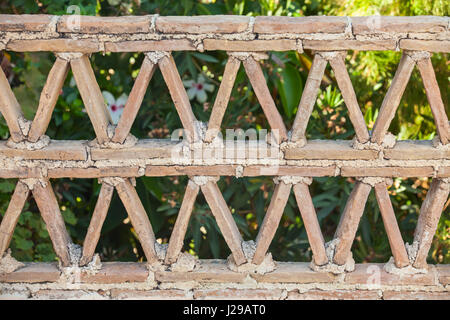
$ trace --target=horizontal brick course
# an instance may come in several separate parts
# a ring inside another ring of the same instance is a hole
[[[60,277],[60,272],[56,264],[57,263],[27,263],[25,266],[17,270],[12,273],[2,274],[0,272],[0,282],[13,283],[33,283],[54,282],[58,281]]]
[[[309,290],[309,291],[301,293],[297,291],[292,291],[288,293],[287,300],[375,300],[382,299],[377,291],[358,290],[326,290],[328,291],[320,290]]]
[[[386,300],[450,300],[450,292],[430,292],[424,291],[420,292],[400,291],[385,291],[383,294],[383,299]]]
[[[37,14],[28,14],[20,15],[6,14],[2,14],[0,17],[0,31],[15,31],[13,32],[29,31],[34,32],[45,31],[52,20],[53,16],[49,15]]]
[[[303,17],[284,17],[280,19],[276,17],[259,16],[255,18],[254,31],[256,33],[261,33],[265,34],[272,33],[293,33],[297,34],[306,33],[344,33],[348,22],[346,17],[315,16]]]
[[[81,281],[87,283],[116,283],[139,282],[145,282],[148,277],[148,270],[145,264],[140,263],[116,262],[104,262],[102,268],[100,271],[94,274],[89,274],[84,271],[81,275]]]
[[[120,34],[121,33],[146,33],[150,32],[151,20],[151,16],[132,16],[110,17],[84,16],[80,16],[79,25],[75,24],[73,16],[62,16],[58,22],[57,27],[57,32],[66,32],[70,33],[77,32],[92,34],[99,33]]]
[[[211,289],[209,290],[194,290],[194,299],[205,300],[237,300],[241,299],[252,300],[279,300],[282,296],[282,289]]]
[[[446,31],[448,24],[448,17],[428,16],[418,16],[412,17],[402,16],[404,17],[396,16],[371,16],[369,17],[351,17],[353,33],[356,34],[363,34],[383,32],[390,32],[394,31],[400,33],[416,32],[414,33],[422,32],[437,33]]]
[[[156,18],[156,29],[158,32],[169,33],[190,33],[194,34],[211,33],[237,33],[246,31],[250,22],[250,18],[245,16],[235,16],[217,15],[215,16],[164,16],[166,17],[161,16]]]
[[[173,300],[182,300],[190,298],[186,291],[173,289],[166,290],[162,289],[152,290],[140,290],[118,289],[110,289],[110,295],[112,299],[129,300],[162,300],[166,299]]]
[[[332,273],[313,272],[309,267],[309,263],[299,263],[279,262],[275,271],[263,275],[259,274],[253,274],[252,277],[259,282],[268,283],[329,283],[335,281],[336,277]]]

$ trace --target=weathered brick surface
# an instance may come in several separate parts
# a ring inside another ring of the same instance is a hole
[[[110,295],[112,299],[129,300],[163,300],[167,299],[172,300],[178,300],[191,299],[191,298],[186,291],[182,290],[171,289],[167,290],[162,289],[150,290],[140,290],[118,289],[110,289]]]
[[[49,40],[13,40],[9,42],[6,47],[7,50],[22,52],[47,51],[56,52],[77,52],[88,53],[97,52],[100,50],[98,41],[93,40],[81,39],[77,40],[71,39],[51,39]]]
[[[160,51],[175,51],[179,50],[188,51],[196,50],[196,47],[192,43],[192,42],[186,39],[173,39],[169,40],[149,40],[133,41],[111,42],[105,42],[105,51],[110,52],[137,52]]]
[[[138,282],[143,282],[147,280],[148,276],[148,272],[147,267],[143,264],[139,263],[117,262],[102,262],[102,269],[98,273],[91,275],[84,272],[82,273],[80,278],[82,282],[91,283],[115,283]]]
[[[226,262],[222,260],[202,260],[200,266],[191,272],[155,272],[155,280],[163,282],[183,282],[188,281],[211,282],[241,282],[245,279],[246,275],[242,273],[232,272],[227,266]]]
[[[281,262],[277,262],[277,269],[274,271],[263,275],[257,274],[252,274],[252,277],[259,282],[276,283],[327,283],[335,281],[335,276],[333,274],[329,273],[313,272],[309,267],[309,263],[297,263]]]
[[[410,17],[404,16],[405,17],[393,16],[375,16],[371,17],[351,17],[353,32],[355,34],[362,34],[382,32],[391,32],[394,30],[400,33],[414,32],[416,33],[423,32],[436,33],[446,31],[448,24],[448,18],[444,17],[432,16]]]
[[[436,265],[436,269],[438,273],[438,281],[443,285],[449,285],[450,283],[450,265]]]
[[[0,300],[25,300],[30,298],[30,292],[26,290],[16,290],[4,289],[0,289]]]
[[[426,274],[405,275],[401,276],[389,273],[383,270],[384,264],[357,264],[354,271],[345,275],[345,284],[366,284],[370,286],[385,285],[407,285],[430,286],[435,285],[435,272],[433,268],[430,268]]]
[[[383,294],[383,299],[386,300],[450,300],[450,292],[434,292],[420,291],[416,292],[406,291],[385,291]]]
[[[195,34],[208,33],[237,33],[246,31],[250,22],[250,18],[245,16],[233,16],[218,15],[214,16],[193,16],[189,17],[185,16],[174,16],[158,17],[156,20],[156,30],[165,33],[191,33]]]
[[[376,300],[381,299],[380,295],[377,291],[359,290],[331,290],[327,291],[321,290],[311,290],[304,292],[300,293],[299,291],[290,291],[287,296],[287,300]]]
[[[111,17],[81,16],[79,25],[73,22],[74,21],[73,16],[62,16],[58,22],[57,27],[57,32],[62,32],[101,33],[117,34],[122,33],[146,33],[150,32],[151,16],[133,16]]]
[[[303,49],[307,49],[321,51],[328,51],[351,50],[360,50],[364,51],[379,50],[396,50],[396,40],[330,40],[326,41],[316,40],[303,40]]]
[[[0,282],[15,283],[31,283],[52,282],[56,282],[60,277],[60,272],[56,264],[57,263],[27,263],[24,267],[17,270],[11,273],[3,274],[0,273]]]
[[[450,41],[425,40],[420,40],[402,39],[399,43],[400,49],[405,50],[430,51],[428,52],[450,52]]]
[[[31,32],[45,31],[50,23],[53,16],[47,15],[34,15],[28,14],[22,15],[4,14],[0,16],[0,31],[13,31],[17,32],[24,31],[33,31]]]
[[[395,177],[420,177],[433,176],[434,172],[434,167],[417,167],[413,168],[409,167],[386,167],[382,168],[376,167],[363,167],[359,168],[353,167],[341,167],[341,175],[345,177],[347,176],[358,177],[370,176]]]
[[[32,294],[32,299],[41,300],[103,300],[109,298],[95,291],[81,290],[72,290],[50,289],[44,289],[36,292]]]
[[[272,40],[252,40],[248,41],[240,40],[230,40],[208,39],[203,40],[205,50],[216,50],[239,51],[280,51],[297,50],[297,41],[288,39]]]
[[[254,31],[256,33],[261,33],[265,34],[272,33],[294,33],[298,34],[305,33],[342,33],[344,32],[348,22],[346,17],[327,17],[323,16],[321,17],[317,16],[301,17],[285,17],[282,19],[275,17],[260,16],[255,18]]]
[[[209,290],[194,290],[194,299],[205,300],[237,300],[241,299],[252,300],[277,300],[282,298],[283,291],[280,289],[211,289]]]

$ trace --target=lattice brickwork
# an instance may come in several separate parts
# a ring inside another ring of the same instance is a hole
[[[80,266],[91,263],[114,190],[116,190],[127,211],[149,263],[175,264],[179,258],[188,224],[198,192],[202,192],[232,253],[234,265],[259,265],[265,260],[291,190],[295,195],[313,253],[313,266],[316,271],[351,272],[351,248],[370,190],[374,188],[397,268],[427,269],[426,259],[438,221],[449,195],[450,159],[450,127],[430,58],[432,52],[450,52],[449,17],[377,17],[377,25],[370,22],[375,17],[307,17],[303,18],[223,16],[191,17],[169,17],[153,16],[105,18],[83,16],[77,25],[67,16],[25,15],[0,15],[0,49],[23,52],[50,51],[55,52],[56,60],[45,84],[34,121],[26,120],[4,74],[0,71],[0,110],[10,130],[10,140],[0,142],[0,178],[20,178],[0,227],[0,258],[8,247],[18,218],[31,191],[48,229],[56,253],[63,267],[71,266],[70,237],[67,232],[49,179],[64,178],[100,178],[102,187],[84,243]],[[347,50],[401,50],[402,57],[372,132],[368,131],[344,60]],[[259,175],[275,176],[276,187],[253,249],[249,253],[217,184],[220,176],[255,176]],[[226,50],[229,56],[206,131],[202,131],[192,109],[171,51]],[[267,87],[259,61],[266,57],[265,51],[301,51],[305,49],[314,50],[314,58],[292,129],[288,131]],[[133,178],[144,176],[186,175],[190,177],[177,220],[164,257],[159,257],[151,224],[133,185]],[[216,140],[238,70],[242,63],[272,131],[272,143],[222,144]],[[91,52],[145,52],[145,58],[119,122],[113,126],[89,59]],[[136,139],[129,134],[156,67],[160,68],[187,136],[182,144],[168,140]],[[333,70],[356,134],[354,141],[306,141],[306,128],[313,109],[321,80],[328,62]],[[394,141],[387,131],[396,111],[414,66],[419,69],[435,121],[438,139],[434,141]],[[91,142],[51,140],[45,135],[56,101],[69,69],[71,69],[96,135]],[[325,245],[308,188],[314,176],[353,176],[357,179],[332,242]],[[413,245],[405,248],[387,190],[392,177],[424,177],[433,177],[431,187],[422,206]],[[235,158],[238,148],[245,149],[245,158]],[[200,146],[201,156],[196,155]]]

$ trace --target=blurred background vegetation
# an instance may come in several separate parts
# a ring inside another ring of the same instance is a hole
[[[58,1],[44,0],[0,0],[0,13],[22,13],[65,14],[70,5],[80,6],[81,14],[105,16],[157,14],[164,15],[208,15],[212,14],[297,16],[320,15],[449,15],[450,2],[443,0],[303,0],[299,1],[279,0],[179,0],[107,0]],[[394,75],[401,52],[359,52],[348,52],[346,61],[367,125],[372,130],[380,105]],[[292,125],[311,61],[311,53],[282,52],[270,54],[270,58],[263,62],[263,69],[271,92],[288,128]],[[245,240],[254,239],[269,204],[274,187],[271,177],[242,178],[222,177],[219,185]],[[142,177],[137,179],[137,189],[160,243],[166,243],[170,237],[187,181],[187,177],[158,178]],[[50,53],[25,53],[3,52],[2,65],[27,118],[31,119],[36,111],[40,93],[55,57]],[[220,83],[226,61],[226,52],[214,51],[205,53],[175,52],[174,56],[183,81],[198,80],[212,89],[192,98],[191,103],[198,120],[207,121]],[[59,179],[52,181],[66,224],[75,243],[82,244],[99,192],[97,179]],[[331,69],[328,69],[307,131],[309,139],[350,139],[355,135]],[[131,132],[139,138],[168,138],[173,129],[182,127],[161,75],[156,71]],[[390,130],[399,139],[433,139],[435,127],[419,73],[415,69]],[[119,198],[114,195],[97,250],[102,260],[143,261],[143,252]],[[85,112],[79,93],[69,73],[47,133],[53,139],[93,139],[94,132]],[[46,228],[31,198],[26,205],[15,232],[11,246],[15,257],[23,261],[49,261],[56,260]],[[91,60],[100,88],[116,97],[130,93],[144,55],[135,53],[93,54]],[[350,178],[315,178],[310,189],[326,242],[331,240],[354,181]],[[230,253],[204,199],[200,193],[188,230],[184,249],[201,258],[226,258]],[[352,249],[356,262],[386,262],[392,254],[373,191],[370,196]],[[292,193],[270,250],[277,261],[310,261],[311,253],[302,220]],[[389,191],[404,240],[411,243],[420,208],[430,184],[430,178],[396,179]],[[222,128],[268,128],[267,122],[242,68],[240,69]],[[450,209],[447,201],[428,259],[430,263],[450,263]],[[446,54],[433,54],[432,60],[448,114],[448,97],[449,65]],[[4,214],[17,181],[0,179],[0,213]],[[2,117],[0,123],[0,138],[8,139],[8,130]]]

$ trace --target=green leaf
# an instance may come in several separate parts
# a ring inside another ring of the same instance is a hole
[[[290,64],[285,64],[285,66],[282,70],[280,74],[281,78],[277,81],[278,83],[278,87],[284,112],[289,119],[293,119],[292,118],[294,114],[294,109],[297,108],[300,100],[303,89],[302,79],[299,72],[296,67],[295,67]]]

